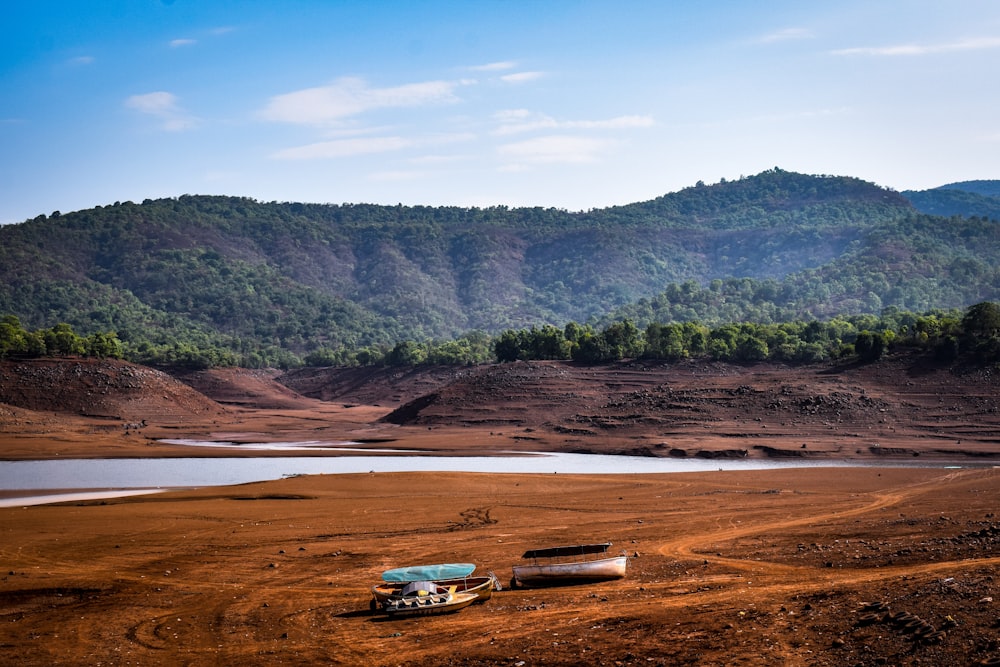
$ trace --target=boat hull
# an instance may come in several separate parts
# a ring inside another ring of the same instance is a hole
[[[490,599],[493,591],[499,589],[499,583],[494,575],[455,579],[437,580],[433,582],[442,589],[453,589],[455,593],[470,593],[476,596],[475,602],[483,602]],[[389,601],[401,597],[404,584],[384,582],[371,587],[371,591],[376,605],[382,605]]]
[[[444,614],[456,612],[467,607],[477,600],[477,596],[472,593],[447,593],[434,595],[397,598],[390,600],[383,605],[383,611],[391,618],[398,618]]]
[[[553,586],[618,579],[626,576],[627,557],[623,555],[604,559],[580,562],[521,565],[513,567],[513,583],[518,586],[531,587]]]

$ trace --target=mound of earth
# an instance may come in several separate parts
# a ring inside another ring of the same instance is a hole
[[[379,406],[395,406],[436,390],[440,387],[477,373],[477,367],[453,366],[418,366],[410,367],[305,368],[292,370],[280,376],[278,381],[301,395],[324,401]]]
[[[119,420],[141,424],[145,422],[174,422],[215,417],[225,413],[219,404],[163,372],[119,360],[75,359],[32,359],[0,362],[0,403],[30,411]]]
[[[170,370],[171,375],[185,384],[220,404],[249,409],[301,409],[311,407],[315,401],[307,398],[275,380],[281,372],[270,369],[216,368],[203,370]]]
[[[522,362],[480,367],[404,404],[384,417],[385,422],[409,426],[459,426],[514,430],[525,440],[562,439],[560,449],[669,456],[766,456],[771,457],[916,455],[920,452],[945,455],[995,456],[1000,442],[1000,402],[996,375],[985,369],[962,370],[931,364],[924,358],[903,353],[869,365],[820,365],[797,367],[769,364],[747,366],[699,362],[626,362],[598,366],[559,362]],[[676,447],[671,443],[711,431],[712,437],[730,442],[732,447]]]

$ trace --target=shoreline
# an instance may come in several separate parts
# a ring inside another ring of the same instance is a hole
[[[901,459],[883,459],[862,461],[857,459],[712,459],[660,460],[673,468],[639,469],[640,465],[653,463],[646,457],[598,454],[570,454],[554,452],[517,452],[511,457],[503,455],[454,457],[440,454],[414,457],[402,450],[396,456],[383,450],[376,456],[333,457],[339,462],[350,460],[355,466],[340,470],[308,470],[308,465],[319,462],[315,457],[266,457],[262,460],[306,465],[297,472],[285,472],[273,477],[248,473],[245,479],[195,483],[190,480],[131,486],[121,482],[121,472],[117,473],[118,485],[101,485],[21,488],[10,485],[5,467],[14,468],[35,464],[45,467],[69,465],[75,468],[74,461],[115,464],[142,461],[143,469],[161,462],[190,462],[199,464],[199,472],[204,472],[205,466],[220,465],[230,470],[235,460],[254,461],[254,456],[213,458],[203,456],[186,458],[121,458],[0,461],[0,507],[108,499],[188,489],[219,489],[246,484],[270,482],[299,476],[403,473],[407,472],[431,474],[438,473],[459,474],[597,476],[618,475],[677,475],[717,472],[747,472],[828,469],[912,469],[957,470],[995,469],[1000,466],[984,462],[954,459],[925,460]],[[510,458],[523,461],[526,456],[540,463],[535,470],[518,467],[497,470],[495,462]],[[439,469],[413,466],[413,458],[448,463]],[[398,464],[383,469],[369,468],[376,461]],[[578,464],[572,469],[554,469],[568,461]],[[553,467],[541,469],[542,462]],[[277,451],[288,451],[278,444]]]

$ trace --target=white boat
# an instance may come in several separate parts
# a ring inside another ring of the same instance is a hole
[[[472,604],[479,597],[474,593],[464,593],[456,592],[453,587],[449,589],[442,588],[429,581],[419,581],[406,584],[401,595],[385,601],[382,605],[382,609],[388,616],[397,618],[402,617],[450,613],[458,611]]]
[[[512,587],[533,587],[562,585],[618,579],[626,576],[628,557],[623,553],[617,556],[606,556],[611,543],[602,543],[554,547],[530,550],[524,553],[522,557],[532,563],[513,567]]]

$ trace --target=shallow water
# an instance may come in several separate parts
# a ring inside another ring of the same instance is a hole
[[[953,467],[943,462],[861,462],[850,460],[811,460],[660,458],[613,455],[550,453],[510,456],[416,456],[406,450],[356,450],[384,453],[378,456],[199,458],[76,459],[33,461],[0,461],[0,491],[33,491],[56,489],[61,493],[100,490],[105,494],[117,491],[133,495],[138,488],[152,492],[158,489],[232,485],[298,475],[417,471],[564,474],[630,474],[830,467]],[[244,444],[184,441],[164,441],[196,447],[229,447],[251,450],[321,450],[355,451],[351,443],[258,443]],[[40,499],[45,494],[33,493],[22,496],[0,499],[0,507],[30,504],[29,499]],[[985,467],[963,464],[959,467]]]

